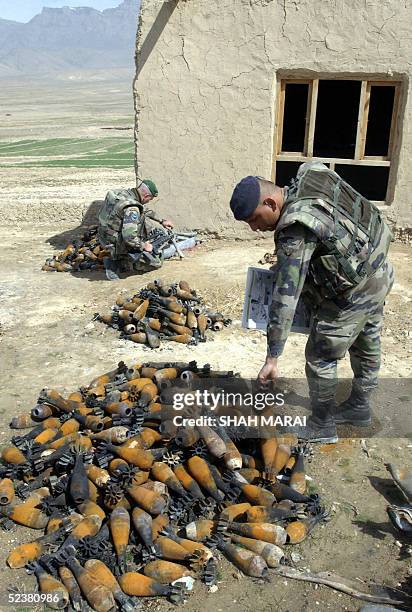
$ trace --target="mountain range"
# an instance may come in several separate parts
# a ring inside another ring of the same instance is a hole
[[[119,6],[101,11],[88,7],[43,8],[42,12],[34,17],[27,23],[21,23],[0,18],[0,76],[16,75],[20,74],[40,76],[76,70],[83,70],[127,68],[134,68],[135,41],[140,0],[124,0]]]

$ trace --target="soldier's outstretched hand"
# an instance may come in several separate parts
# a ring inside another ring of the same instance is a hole
[[[173,222],[171,220],[167,219],[163,219],[162,222],[162,226],[168,229],[173,229]]]
[[[258,375],[258,381],[263,385],[267,384],[271,381],[277,380],[279,374],[277,362],[277,358],[271,357],[267,357],[266,361],[264,365],[261,369]]]

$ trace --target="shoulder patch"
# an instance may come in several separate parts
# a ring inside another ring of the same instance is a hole
[[[127,221],[134,222],[136,222],[139,218],[139,214],[135,211],[131,211],[127,213],[126,212]]]

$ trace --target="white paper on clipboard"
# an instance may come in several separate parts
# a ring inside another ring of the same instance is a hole
[[[268,323],[269,309],[271,305],[276,276],[272,271],[264,268],[248,267],[242,321],[242,327],[246,329],[257,329],[265,331]],[[311,313],[301,298],[297,306],[294,319],[292,324],[291,331],[297,333],[308,334],[311,327]]]

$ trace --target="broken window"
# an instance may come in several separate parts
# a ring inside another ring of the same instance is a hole
[[[274,164],[274,178],[280,186],[288,184],[295,175],[300,164],[313,159],[321,161],[337,172],[355,188],[371,200],[386,202],[391,167],[400,89],[400,82],[331,78],[302,80],[292,79],[281,80],[278,85],[278,94]]]

